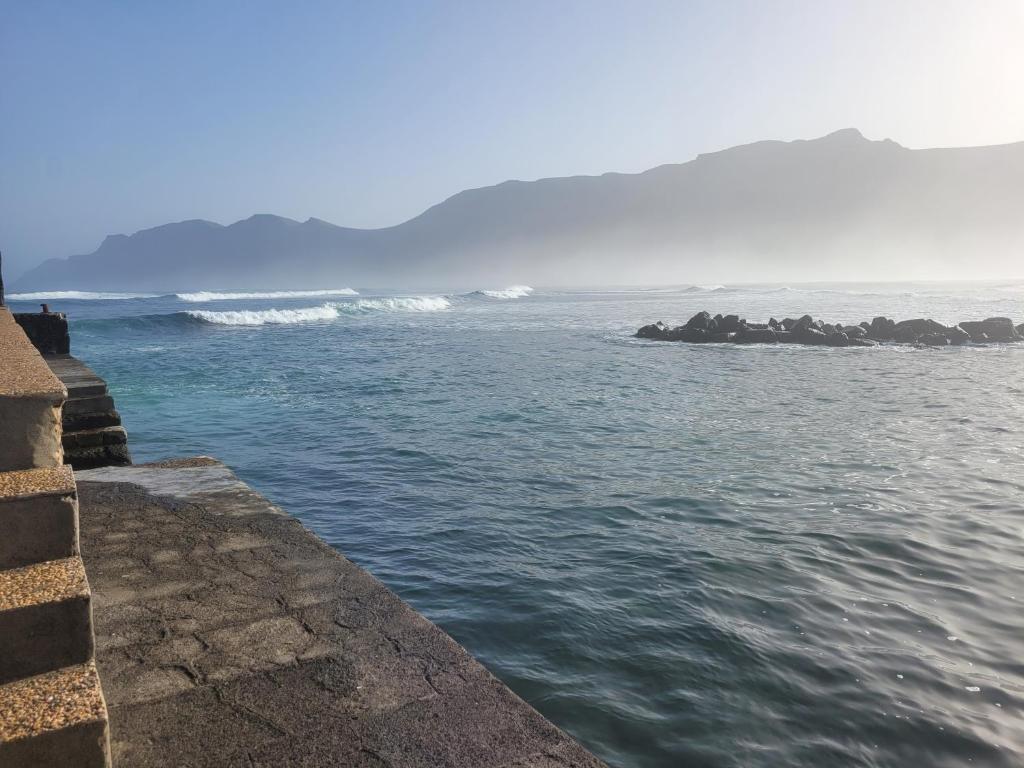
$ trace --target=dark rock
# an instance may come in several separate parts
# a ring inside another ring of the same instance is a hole
[[[947,333],[947,335],[951,344],[958,345],[965,344],[971,340],[970,334],[958,325],[951,328]]]
[[[777,319],[773,317],[771,317],[768,322],[769,327],[775,330],[779,330],[781,327],[781,325]]]
[[[686,324],[686,328],[698,330],[708,330],[713,320],[710,314],[706,311],[701,311],[692,317]]]
[[[738,315],[727,315],[718,323],[718,330],[722,332],[733,333],[740,331],[741,327],[741,322]]]
[[[821,326],[821,330],[825,332],[828,336],[836,332],[838,327],[835,324],[827,323]]]
[[[777,343],[778,339],[775,330],[768,328],[750,328],[744,332],[737,333],[733,341],[736,343]]]
[[[827,336],[826,343],[828,346],[839,347],[844,347],[849,346],[849,337],[843,331],[839,331],[830,334]]]
[[[796,328],[792,333],[793,340],[800,344],[815,345],[826,345],[828,336],[822,331],[814,327],[803,327],[798,330]]]
[[[929,333],[923,335],[919,338],[919,342],[927,346],[945,346],[949,344],[949,340],[945,334],[946,333]]]
[[[1024,323],[1021,324],[1015,327],[1016,332],[1019,336],[1024,337]]]
[[[849,340],[849,346],[864,347],[873,347],[878,345],[879,343],[866,338],[855,338],[851,337]]]
[[[865,331],[869,331],[871,328],[871,324],[866,321],[862,321],[859,325],[861,327],[865,329]]]
[[[691,328],[680,328],[678,340],[691,343],[706,343],[711,341],[712,334],[708,330]]]
[[[869,337],[878,340],[890,340],[894,338],[895,332],[895,321],[883,316],[879,316],[874,318],[870,324]]]
[[[776,330],[776,338],[779,343],[796,343],[794,338],[792,332],[784,330]]]
[[[867,331],[863,326],[857,325],[853,325],[849,326],[845,326],[842,330],[850,339],[859,338],[863,338],[867,335]]]
[[[1010,318],[989,318],[983,321],[965,321],[960,323],[960,327],[969,333],[973,341],[979,341],[978,334],[985,334],[988,340],[1002,342],[1019,341],[1021,337]]]
[[[786,318],[782,320],[782,324],[783,328],[787,331],[791,331],[797,325],[797,320],[790,318]]]
[[[667,330],[667,328],[661,320],[656,323],[644,326],[639,329],[635,335],[637,338],[656,339],[663,339]]]
[[[713,343],[725,343],[732,342],[737,334],[734,332],[725,332],[719,331],[710,335],[709,341]]]
[[[892,337],[891,338],[898,343],[916,343],[918,340],[921,334],[912,327],[910,326],[896,327]]]
[[[909,329],[918,336],[922,336],[928,334],[936,334],[945,333],[948,329],[943,325],[931,319],[914,319],[902,321],[895,324],[895,329],[898,335],[902,329]]]
[[[804,315],[795,322],[791,330],[799,332],[801,330],[807,328],[816,327],[813,317],[809,315]]]

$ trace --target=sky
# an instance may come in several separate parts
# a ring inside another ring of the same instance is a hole
[[[196,2],[0,0],[0,247],[9,279],[45,259],[93,251],[104,237],[194,217],[227,223],[259,213],[318,218],[349,227],[382,227],[402,222],[461,190],[517,179],[639,170],[756,140],[810,138],[853,126],[872,139],[891,138],[910,148],[996,144],[1024,140],[1024,0],[716,0],[712,2],[567,0],[364,2]]]

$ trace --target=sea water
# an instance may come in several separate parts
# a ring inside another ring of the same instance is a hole
[[[486,285],[470,295],[357,295],[346,287],[136,296],[75,293],[8,296],[13,309],[31,311],[40,300],[70,315],[73,351],[108,380],[137,461],[201,454],[215,456],[450,633],[527,701],[614,766],[1017,766],[1024,754],[1024,344],[932,349],[888,346],[871,349],[677,344],[634,339],[635,329],[649,322],[681,323],[700,309],[764,320],[807,313],[850,324],[881,315],[954,321],[1004,315],[1024,322],[1024,283],[756,286],[572,292]]]

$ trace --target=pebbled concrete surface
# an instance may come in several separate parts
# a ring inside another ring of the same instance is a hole
[[[93,592],[98,667],[108,704],[114,765],[131,766],[314,766],[532,768],[604,765],[500,683],[455,642],[378,582],[242,483],[217,461],[204,458],[153,465],[99,469],[78,473],[82,551]]]

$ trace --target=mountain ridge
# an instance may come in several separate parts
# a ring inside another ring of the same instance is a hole
[[[843,129],[815,139],[789,141],[765,140],[698,155],[688,162],[664,164],[639,172],[516,180],[460,191],[400,224],[374,229],[353,229],[312,217],[302,221],[265,213],[224,225],[201,218],[169,223],[125,235],[108,235],[93,253],[45,261],[16,280],[15,290],[165,290],[211,288],[300,288],[329,283],[392,285],[399,288],[444,289],[510,282],[531,284],[699,282],[886,278],[907,279],[958,276],[970,256],[976,277],[1008,277],[1024,252],[1024,224],[1017,212],[1024,209],[1024,142],[984,147],[911,150],[889,139],[870,141],[855,129]]]

